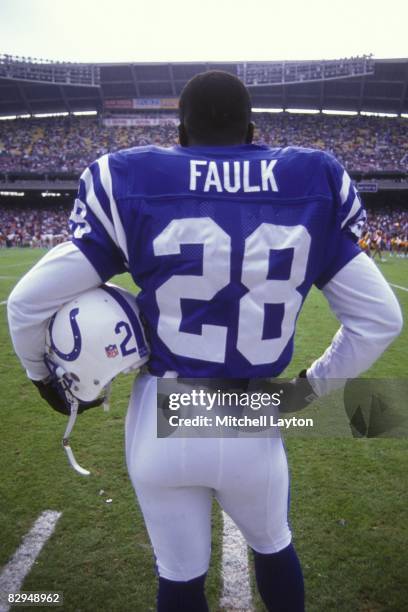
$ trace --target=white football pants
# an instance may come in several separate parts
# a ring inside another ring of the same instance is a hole
[[[204,574],[209,567],[211,538],[211,510],[213,496],[241,530],[249,546],[261,553],[277,552],[289,545],[292,538],[287,519],[289,484],[287,461],[282,439],[270,437],[226,438],[157,438],[157,413],[156,406],[157,378],[143,373],[135,381],[126,420],[126,457],[129,474],[139,502],[153,547],[160,576],[175,581],[187,581]]]

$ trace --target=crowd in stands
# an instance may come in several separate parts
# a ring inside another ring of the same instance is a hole
[[[177,144],[177,132],[175,122],[163,122],[159,125],[116,127],[105,127],[99,117],[71,117],[21,119],[0,122],[0,173],[21,172],[66,172],[78,174],[92,161],[106,152],[137,145],[155,144],[167,146]],[[401,118],[384,118],[361,116],[304,115],[287,113],[273,114],[262,113],[254,116],[256,127],[255,141],[273,146],[303,146],[317,148],[332,152],[350,171],[397,170],[408,171],[408,120]],[[61,205],[50,208],[0,208],[0,246],[52,246],[69,237],[67,220],[69,211]],[[360,244],[369,254],[375,244],[391,252],[406,253],[408,249],[408,215],[406,211],[389,209],[370,213]]]
[[[321,149],[333,154],[349,171],[408,171],[408,120],[403,118],[396,118],[360,116],[303,115],[283,113],[273,115],[261,114],[255,117],[259,140],[271,146],[300,146]]]
[[[367,219],[365,227],[365,230],[371,233],[377,231],[381,231],[383,234],[391,237],[399,235],[405,238],[408,234],[408,210],[390,209],[380,209],[379,211],[367,210]]]
[[[175,123],[155,126],[105,127],[99,117],[69,117],[38,119],[34,118],[0,122],[0,173],[17,172],[69,172],[79,174],[92,161],[106,152],[133,146],[151,144],[169,146],[177,143],[177,133]],[[291,145],[318,148],[331,152],[351,171],[408,171],[408,120],[403,118],[372,117],[364,116],[313,115],[284,113],[274,114],[253,114],[257,129],[254,141],[279,147]]]
[[[51,247],[68,239],[69,235],[68,228],[68,222],[69,210],[61,206],[56,206],[51,209],[41,208],[42,209],[20,208],[0,208],[0,247],[10,247],[14,246],[27,247]]]
[[[56,206],[52,208],[33,209],[29,208],[0,208],[0,247],[24,246],[31,247],[51,247],[69,238],[68,223],[70,209],[62,206]],[[368,211],[367,222],[359,245],[371,255],[375,255],[376,251],[388,251],[392,254],[397,254],[401,256],[408,256],[408,210],[383,209],[379,211]],[[379,245],[379,249],[375,249],[375,245]]]
[[[173,125],[118,127],[106,127],[101,125],[97,117],[59,117],[43,119],[21,119],[13,121],[0,122],[0,172],[36,172],[40,173],[59,172],[81,173],[88,164],[105,153],[132,146],[149,144],[166,145],[176,144],[176,130]]]

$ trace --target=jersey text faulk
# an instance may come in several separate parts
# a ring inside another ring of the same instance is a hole
[[[221,162],[201,160],[190,160],[190,191],[217,192],[224,192],[235,193],[240,191],[248,193],[252,192],[279,191],[274,173],[274,167],[278,160],[234,161],[225,161]],[[251,185],[251,178],[253,182]]]

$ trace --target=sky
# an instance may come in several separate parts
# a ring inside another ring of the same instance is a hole
[[[241,0],[0,0],[0,53],[4,53],[63,61],[95,62],[214,61],[254,61],[332,59],[372,53],[375,58],[408,57],[408,45],[406,33],[408,20],[408,1],[390,0],[380,3],[374,0]]]

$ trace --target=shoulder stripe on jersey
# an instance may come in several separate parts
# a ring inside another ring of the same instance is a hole
[[[93,184],[93,179],[91,171],[87,168],[80,177],[84,181],[86,193],[86,203],[101,223],[111,239],[117,245],[117,240],[115,234],[115,230],[113,225],[105,213],[97,197],[96,196]]]
[[[356,194],[349,212],[341,224],[341,228],[343,228],[351,218],[355,216],[357,213],[362,207],[360,200],[357,194]]]
[[[94,163],[89,166],[89,168],[92,174],[94,191],[97,198],[109,220],[113,223],[112,214],[111,215],[110,204],[109,199],[103,186],[101,182],[100,171],[100,167],[98,163]]]
[[[345,203],[348,197],[351,183],[351,181],[350,177],[346,171],[344,170],[343,174],[341,190],[340,189],[340,194],[341,204]]]
[[[118,211],[116,202],[113,195],[112,184],[112,179],[109,166],[109,153],[100,158],[97,162],[100,168],[100,176],[102,185],[106,193],[110,203],[110,208],[114,226],[116,230],[117,242],[125,257],[126,262],[128,265],[129,259],[126,236],[124,230]]]

